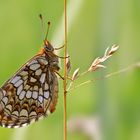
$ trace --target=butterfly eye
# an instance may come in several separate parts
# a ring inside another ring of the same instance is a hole
[[[53,46],[47,41],[44,41],[44,47],[47,52],[53,52],[54,50]]]
[[[45,47],[44,47],[47,52],[53,52],[54,50],[54,48],[53,47],[49,45],[45,45]]]

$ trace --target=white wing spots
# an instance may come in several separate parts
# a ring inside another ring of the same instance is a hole
[[[17,126],[14,126],[14,128],[19,128],[18,124]]]
[[[19,95],[23,88],[23,85],[20,85],[17,90],[17,95]]]
[[[31,98],[32,93],[29,89],[26,94],[26,98]]]
[[[36,112],[34,111],[33,111],[28,115],[31,116],[37,116]]]
[[[40,116],[39,119],[40,120],[44,118],[44,116]]]
[[[1,100],[3,101],[5,105],[8,103],[8,97],[5,97]]]
[[[44,96],[46,99],[49,98],[49,91],[44,91]]]
[[[7,125],[7,128],[11,128],[10,124],[8,127]]]
[[[11,81],[11,83],[15,84],[17,81],[21,79],[21,77],[19,76],[15,76]]]
[[[28,113],[26,109],[22,109],[20,112],[20,116],[24,116],[28,117]]]
[[[38,80],[32,77],[30,78],[30,82],[36,82]]]
[[[5,107],[10,111],[12,111],[12,105],[9,104]]]
[[[3,91],[3,96],[5,96],[6,95],[6,91],[5,90],[1,90]],[[2,94],[2,93],[1,92],[1,94]]]
[[[27,92],[28,91],[30,87],[27,83],[24,88]]]
[[[45,65],[49,64],[47,63],[49,62],[44,59],[40,58],[39,61]]]
[[[48,84],[46,82],[45,85],[44,90],[48,90],[49,88]]]
[[[2,127],[6,127],[6,125],[4,124],[2,124]]]
[[[0,89],[0,101],[3,97],[3,93]]]
[[[41,96],[39,96],[38,99],[40,103],[43,103],[43,99],[45,99]]]
[[[1,109],[5,108],[5,105],[3,101],[1,99],[1,103],[0,108]]]
[[[36,70],[35,75],[37,75],[37,76],[41,75],[42,71],[43,70],[40,69]]]
[[[27,65],[29,66],[33,64],[39,63],[36,61],[38,60],[33,60]]]
[[[44,73],[43,73],[40,78],[40,82],[43,84],[45,81],[46,74]]]
[[[32,97],[33,99],[37,99],[38,95],[38,92],[34,91],[33,92]]]
[[[18,73],[22,76],[24,76],[28,75],[28,72],[26,71],[21,71],[21,73]]]
[[[25,96],[26,92],[24,91],[22,91],[19,96],[19,99],[22,100]]]
[[[28,75],[24,76],[23,77],[22,79],[24,80],[24,81],[28,79]]]
[[[30,125],[31,124],[35,122],[35,119],[31,119],[30,121]],[[31,117],[31,116],[30,115],[30,117]]]
[[[34,90],[37,91],[38,91],[38,86],[34,86]]]
[[[25,123],[21,125],[23,126],[22,127],[29,125],[27,124],[29,123]]]
[[[24,88],[27,84],[27,80],[25,80],[24,83]]]
[[[13,110],[12,115],[14,115],[18,117],[19,116],[19,112],[18,111],[14,111]]]
[[[48,115],[51,114],[50,110],[47,110],[46,114]]]
[[[39,90],[39,94],[42,95],[43,95],[43,91],[41,87]]]
[[[31,93],[33,91],[33,87],[31,87],[30,89]]]
[[[20,80],[14,84],[15,87],[19,87],[23,82],[24,81]]]
[[[32,64],[30,67],[31,70],[37,70],[40,66],[40,64]]]

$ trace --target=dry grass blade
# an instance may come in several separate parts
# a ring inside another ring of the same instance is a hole
[[[80,68],[78,68],[73,72],[72,79],[71,77],[72,81],[76,80],[79,76],[79,72]]]
[[[67,53],[66,63],[67,71],[67,75],[68,75],[71,69],[71,64],[69,55]]]
[[[118,50],[119,46],[118,45],[114,45],[110,48],[112,49],[108,52],[108,55],[112,55],[113,54]]]
[[[94,71],[100,68],[107,68],[105,66],[100,63],[102,63],[108,59],[108,58],[112,56],[112,54],[113,54],[118,50],[119,46],[115,45],[113,45],[109,51],[109,48],[106,49],[103,57],[97,57],[92,63],[88,70],[89,72]]]

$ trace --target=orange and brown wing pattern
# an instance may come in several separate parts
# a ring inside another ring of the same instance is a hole
[[[48,115],[49,112],[53,112],[55,109],[56,104],[58,96],[58,80],[56,74],[51,69],[50,63],[49,61],[49,57],[46,57],[45,53],[44,53],[34,57],[25,64],[17,73],[0,88],[0,125],[4,127],[12,128],[21,127],[30,124],[30,123]]]

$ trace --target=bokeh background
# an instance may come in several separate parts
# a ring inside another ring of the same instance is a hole
[[[90,84],[85,85],[70,92],[67,97],[68,129],[68,140],[140,140],[140,70],[139,66],[140,58],[140,1],[136,0],[89,0],[69,0],[68,3],[69,11],[69,15],[68,19],[69,23],[68,42],[68,48],[72,66],[72,72],[79,67],[81,72],[87,70],[93,60],[98,56],[102,56],[106,48],[114,44],[118,44],[120,47],[117,53],[112,56],[105,64],[108,68],[91,73],[79,78],[75,85],[79,84],[87,80],[101,77],[109,73],[115,72],[125,68],[130,67],[127,71],[118,74],[109,78],[100,80]],[[49,0],[33,1],[35,0],[0,0],[0,85],[16,72],[16,70],[30,58],[36,54],[40,48],[43,40],[42,33],[42,27],[38,16],[41,12],[45,18],[45,22],[51,21],[51,27],[48,38],[55,47],[60,47],[63,43],[63,30],[59,30],[61,25],[63,13],[63,1]],[[24,128],[16,129],[12,129],[0,128],[0,139],[3,140],[63,140],[63,102],[62,81],[60,81],[60,88],[58,104],[56,111],[47,118]],[[59,55],[63,55],[63,49]]]

